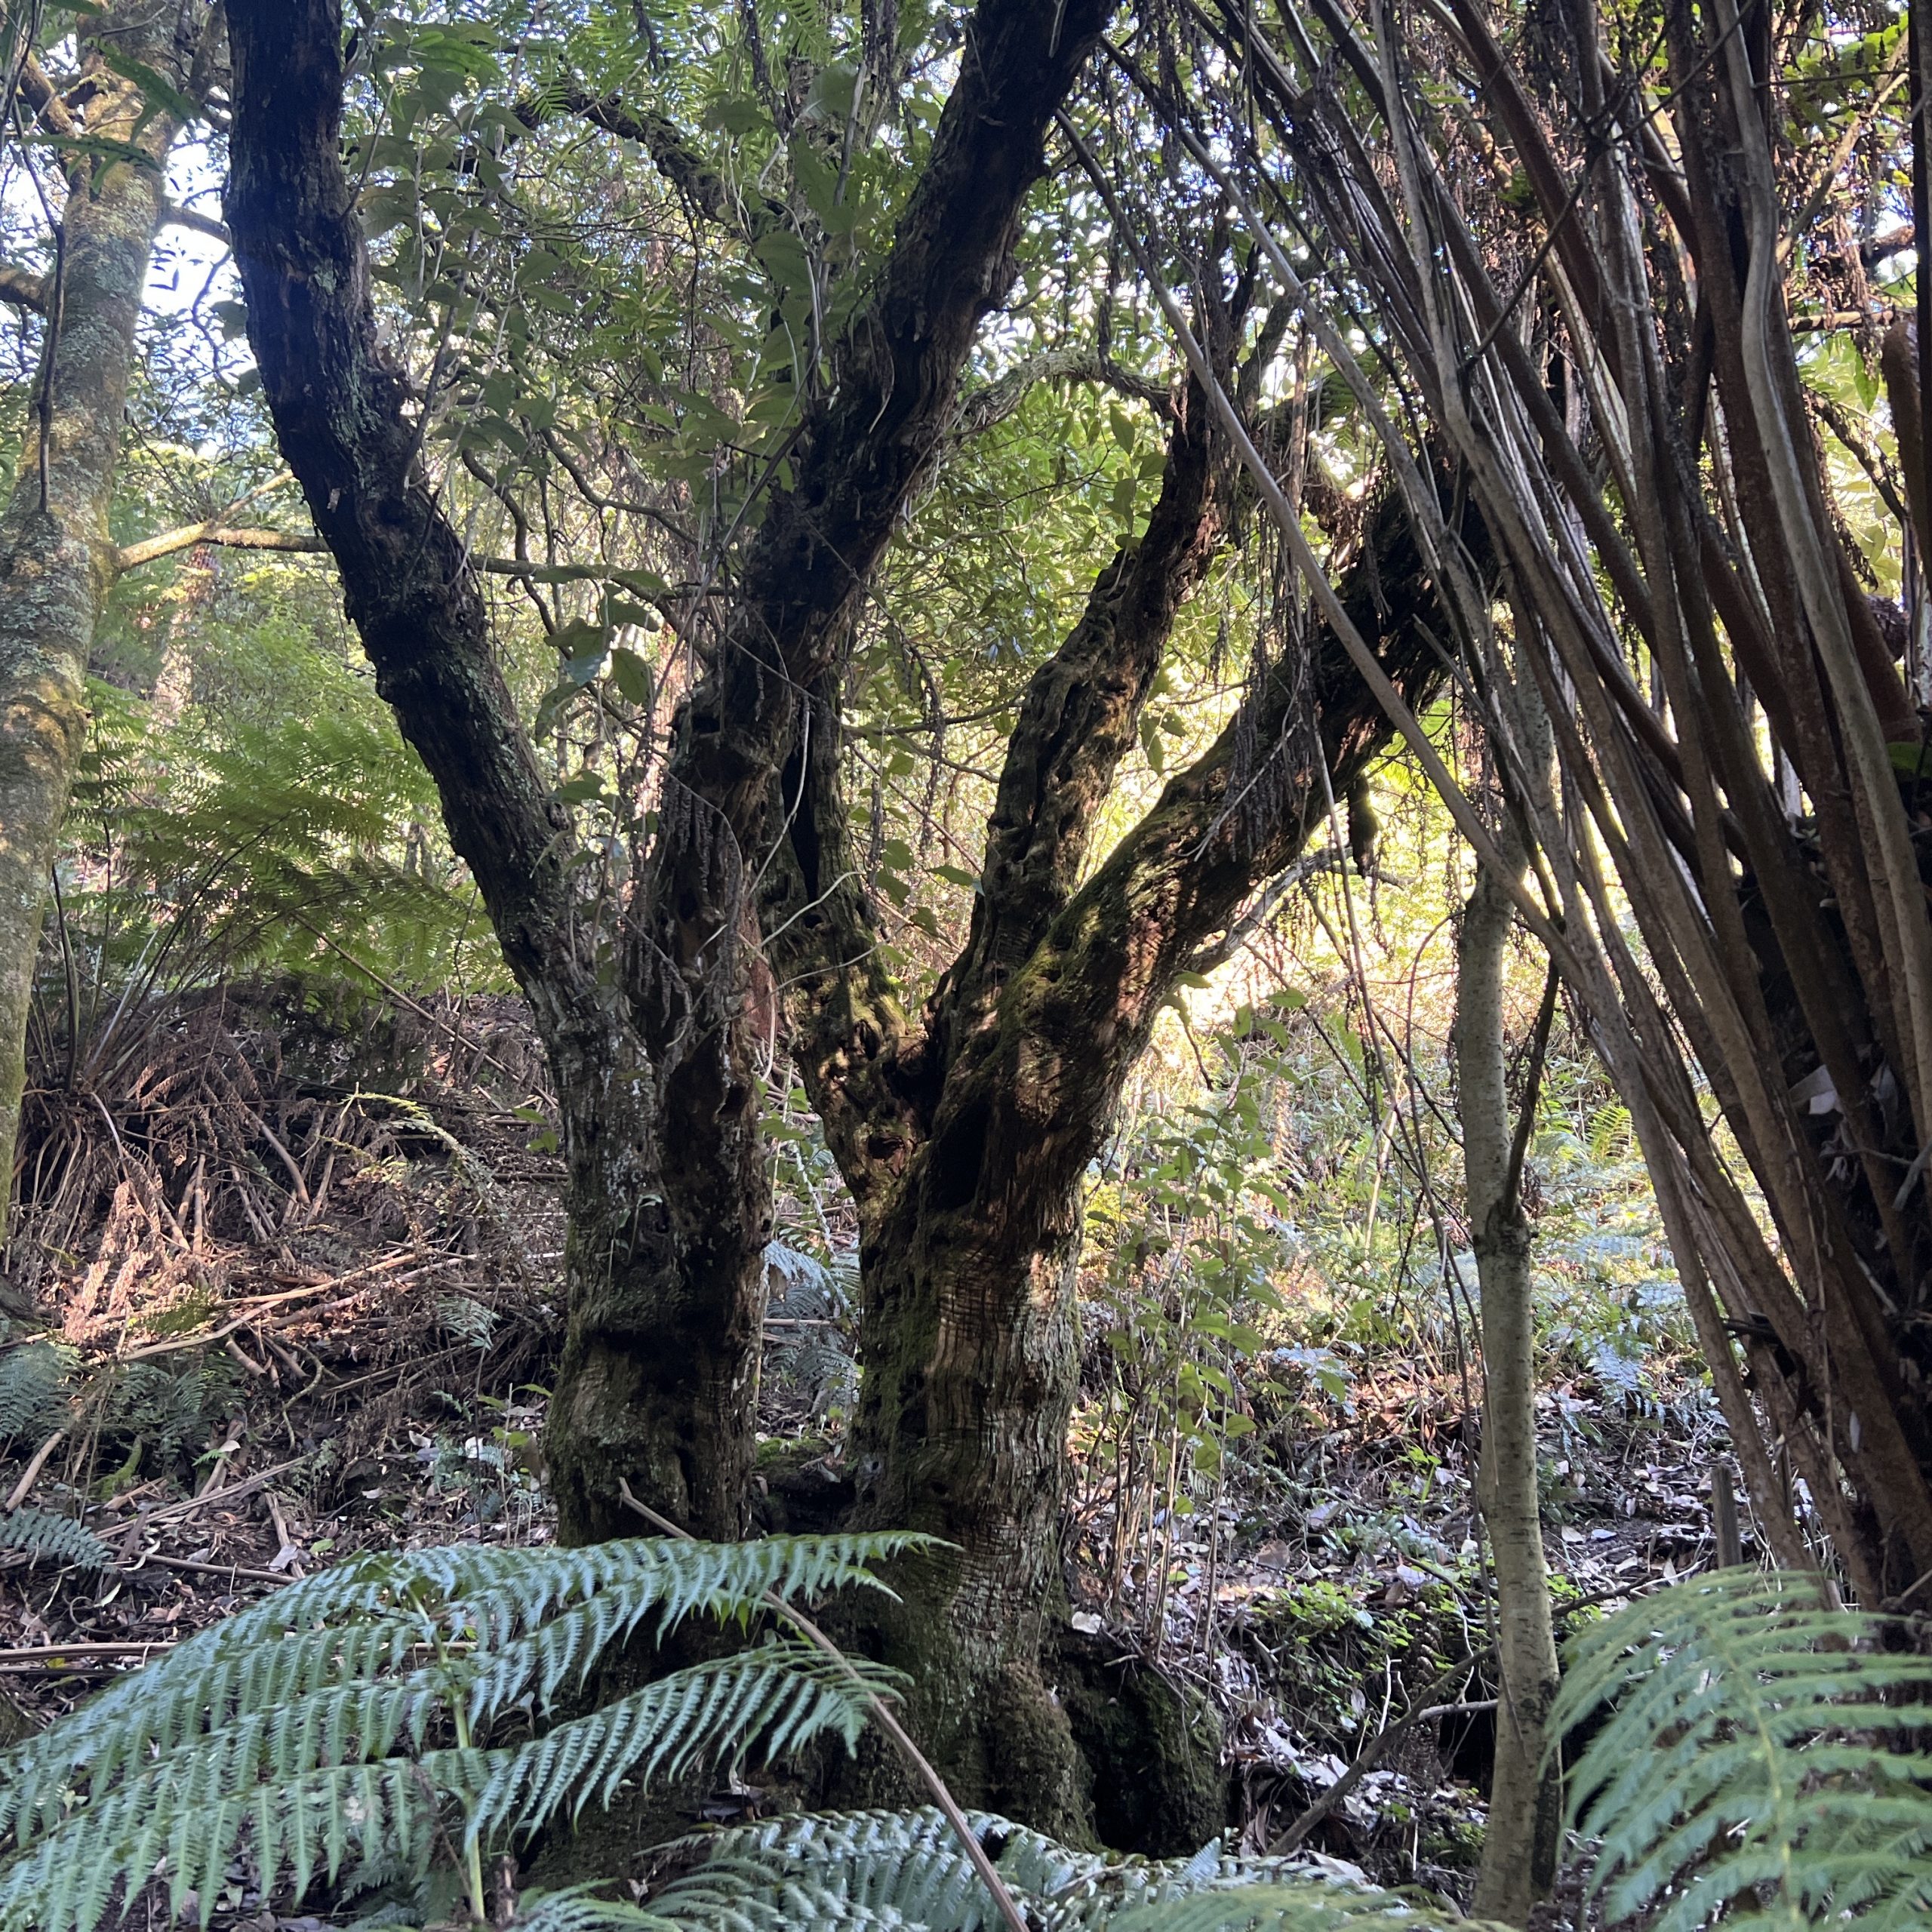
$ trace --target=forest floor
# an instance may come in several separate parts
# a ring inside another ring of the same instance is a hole
[[[355,1553],[463,1540],[537,1544],[552,1534],[539,1455],[546,1389],[561,1339],[561,1167],[530,1108],[503,1105],[435,1053],[401,1100],[301,1069],[254,1070],[254,1124],[278,1143],[229,1169],[246,1195],[195,1213],[154,1121],[131,1107],[85,1144],[69,1112],[67,1161],[96,1197],[63,1244],[49,1243],[44,1186],[37,1318],[17,1308],[0,1343],[0,1726],[14,1736],[50,1721],[107,1680],[269,1591]],[[1480,1836],[1492,1711],[1485,1598],[1470,1506],[1474,1441],[1462,1378],[1396,1360],[1361,1364],[1344,1404],[1276,1386],[1212,1512],[1167,1519],[1144,1548],[1115,1556],[1105,1482],[1077,1481],[1069,1540],[1075,1623],[1198,1690],[1221,1716],[1229,1776],[1229,1839],[1264,1850],[1299,1823],[1306,1844],[1390,1882],[1465,1896]],[[1541,1395],[1550,1478],[1549,1551],[1562,1604],[1611,1604],[1710,1561],[1709,1475],[1721,1438],[1697,1392],[1642,1414],[1580,1380]],[[801,1376],[837,1376],[837,1361],[801,1362],[795,1332],[777,1331],[767,1380],[768,1431],[837,1460],[838,1435]],[[314,1926],[267,1912],[238,1867],[219,1919],[257,1932]],[[743,1801],[722,1792],[703,1817],[735,1816]]]

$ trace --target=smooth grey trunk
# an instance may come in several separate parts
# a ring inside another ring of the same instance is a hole
[[[1544,1769],[1549,1710],[1557,1688],[1558,1669],[1540,1515],[1535,1426],[1531,1237],[1522,1206],[1507,1089],[1503,1011],[1507,948],[1514,913],[1506,883],[1484,867],[1466,906],[1460,941],[1455,1039],[1465,1160],[1466,1206],[1480,1283],[1484,1397],[1478,1500],[1491,1546],[1498,1598],[1499,1689],[1494,1769],[1487,1826],[1472,1912],[1521,1926],[1552,1885],[1560,1836],[1559,1779]]]
[[[124,411],[146,278],[165,206],[163,169],[179,125],[165,113],[149,113],[137,85],[102,64],[84,128],[88,137],[133,146],[147,161],[81,158],[75,165],[57,236],[58,272],[46,278],[43,349],[13,495],[0,521],[0,1231],[10,1203],[24,1079],[25,1032],[51,870],[88,722],[84,681],[96,626],[118,568],[108,525]],[[120,0],[88,35],[186,88],[207,10],[169,0]]]

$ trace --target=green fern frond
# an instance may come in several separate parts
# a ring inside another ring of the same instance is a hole
[[[1912,1748],[1912,1734],[1932,1724],[1932,1664],[1884,1648],[1884,1620],[1831,1608],[1818,1577],[1730,1571],[1675,1586],[1584,1630],[1567,1647],[1566,1678],[1552,1721],[1559,1732],[1606,1703],[1610,1713],[1571,1775],[1572,1826],[1602,1844],[1595,1882],[1610,1918],[1654,1912],[1660,1932],[1688,1932],[1715,1921],[1812,1924],[1853,1915],[1872,1928],[1924,1924],[1932,1901],[1932,1757]]]
[[[644,1907],[628,1902],[598,1898],[588,1886],[548,1894],[526,1895],[520,1902],[515,1922],[518,1932],[675,1932],[675,1924]]]
[[[792,1817],[749,1826],[685,1841],[707,1854],[704,1863],[653,1897],[650,1909],[664,1919],[694,1929],[728,1920],[753,1932],[777,1932],[795,1925],[918,1927],[928,1932],[994,1932],[1001,1922],[993,1900],[943,1813],[930,1808],[903,1813],[874,1811]],[[1177,1904],[1212,1894],[1222,1901],[1204,1909],[1204,1925],[1293,1924],[1279,1915],[1310,1900],[1309,1924],[1319,1928],[1388,1919],[1401,1902],[1334,1872],[1318,1855],[1245,1859],[1223,1855],[1217,1842],[1187,1860],[1154,1860],[1078,1851],[999,1817],[969,1813],[967,1823],[1031,1923],[1048,1932],[1079,1932],[1134,1922],[1163,1925]],[[1443,1922],[1413,1916],[1415,1926]]]
[[[13,1349],[0,1358],[0,1439],[42,1438],[66,1421],[70,1415],[78,1352],[61,1343],[37,1340]]]
[[[23,1508],[0,1519],[0,1550],[23,1550],[37,1561],[43,1559],[82,1568],[104,1569],[112,1566],[115,1555],[107,1546],[74,1519],[32,1508]]]
[[[1370,1888],[1350,1889],[1304,1881],[1294,1885],[1263,1884],[1249,1889],[1217,1890],[1137,1906],[1107,1921],[1112,1932],[1503,1932],[1488,1921],[1466,1919],[1451,1909],[1412,1907],[1395,1894]]]
[[[488,1840],[536,1831],[568,1807],[574,1819],[591,1801],[607,1807],[621,1783],[634,1776],[646,1782],[677,1777],[703,1756],[725,1758],[755,1742],[772,1757],[793,1754],[829,1730],[852,1746],[869,1715],[866,1690],[878,1694],[897,1690],[903,1680],[877,1667],[854,1664],[864,1688],[847,1671],[805,1644],[780,1641],[678,1672],[596,1712],[500,1753],[481,1754],[469,1761],[486,1774],[469,1791],[469,1836]],[[461,1767],[451,1755],[447,1774],[451,1789],[462,1789]]]
[[[205,1923],[226,1863],[247,1848],[267,1890],[285,1881],[299,1897],[321,1875],[357,1885],[426,1870],[439,1844],[494,1847],[614,1796],[621,1784],[676,1776],[700,1761],[790,1752],[827,1734],[854,1742],[874,1694],[896,1687],[890,1673],[866,1669],[860,1683],[806,1647],[778,1642],[676,1672],[589,1713],[550,1723],[559,1698],[582,1687],[602,1656],[649,1625],[657,1634],[694,1614],[746,1622],[771,1593],[788,1600],[876,1582],[869,1566],[909,1546],[906,1537],[862,1535],[721,1546],[648,1540],[570,1549],[515,1550],[463,1546],[360,1560],[318,1574],[189,1641],[0,1758],[0,1830],[10,1834],[15,1855],[0,1869],[0,1926],[85,1932],[158,1871],[166,1874],[177,1912],[190,1890],[200,1894]],[[506,1722],[537,1734],[494,1745],[491,1731]]]

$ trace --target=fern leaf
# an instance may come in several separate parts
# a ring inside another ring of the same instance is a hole
[[[1367,1887],[1356,1890],[1306,1881],[1297,1884],[1213,1890],[1134,1906],[1106,1921],[1113,1932],[1482,1932],[1487,1921],[1466,1920],[1451,1909],[1430,1911],[1413,1907],[1391,1894]]]
[[[1732,1571],[1678,1586],[1582,1632],[1568,1646],[1567,1676],[1552,1721],[1559,1731],[1607,1703],[1611,1710],[1570,1781],[1572,1826],[1602,1843],[1594,1884],[1612,1919],[1651,1912],[1660,1932],[1689,1932],[1712,1922],[1810,1924],[1854,1915],[1872,1927],[1922,1922],[1932,1908],[1932,1758],[1912,1749],[1911,1734],[1932,1724],[1932,1668],[1924,1658],[1883,1650],[1884,1620],[1829,1608],[1818,1578]]]
[[[22,1437],[42,1438],[69,1420],[77,1352],[63,1344],[38,1340],[12,1349],[0,1358],[0,1438],[8,1440]]]
[[[808,1647],[779,1642],[672,1673],[609,1705],[503,1745],[488,1742],[502,1720],[543,1727],[562,1690],[580,1684],[612,1644],[699,1613],[746,1621],[772,1592],[790,1597],[875,1581],[868,1565],[908,1546],[903,1537],[846,1537],[723,1546],[643,1540],[574,1550],[434,1549],[352,1562],[308,1580],[188,1641],[0,1758],[0,1825],[15,1849],[0,1869],[0,1927],[88,1932],[158,1872],[165,1873],[177,1912],[192,1890],[207,1914],[229,1861],[247,1849],[267,1891],[285,1882],[300,1896],[319,1877],[356,1886],[429,1869],[437,1844],[500,1842],[613,1797],[622,1783],[675,1775],[703,1759],[787,1753],[829,1733],[854,1742],[874,1694],[895,1687],[890,1673],[866,1669],[861,1684]],[[466,1716],[473,1748],[448,1746]]]
[[[356,1561],[315,1576],[183,1643],[167,1657],[120,1679],[63,1722],[0,1756],[0,1831],[14,1829],[24,1841],[59,1822],[63,1791],[75,1783],[97,1798],[129,1773],[217,1731],[231,1733],[235,1751],[251,1742],[242,1721],[260,1712],[277,1713],[272,1767],[278,1776],[343,1760],[353,1738],[379,1736],[385,1750],[401,1727],[418,1738],[451,1687],[463,1697],[473,1732],[531,1694],[546,1712],[566,1684],[582,1681],[607,1647],[654,1617],[658,1632],[696,1613],[744,1619],[768,1591],[788,1599],[877,1582],[869,1566],[909,1546],[903,1537],[854,1536],[720,1545],[639,1540],[576,1549],[522,1550],[460,1545]],[[451,1673],[405,1668],[451,1638],[474,1641],[472,1660]]]
[[[685,1841],[686,1848],[706,1854],[705,1863],[652,1898],[651,1910],[693,1929],[728,1917],[763,1932],[798,1924],[922,1927],[928,1932],[994,1932],[1001,1921],[995,1903],[943,1814],[931,1808],[904,1813],[872,1811],[780,1819]],[[1161,1861],[1080,1852],[995,1815],[969,1814],[968,1825],[1032,1924],[1058,1932],[1137,1923],[1165,1926],[1177,1903],[1213,1894],[1220,1902],[1201,1907],[1203,1925],[1366,1925],[1371,1918],[1401,1930],[1400,1902],[1338,1872],[1317,1854],[1247,1860],[1225,1857],[1214,1846],[1189,1859]],[[1407,1922],[1419,1927],[1447,1921],[1411,1915]]]
[[[36,1561],[45,1559],[74,1567],[97,1570],[112,1567],[115,1555],[103,1542],[73,1519],[32,1508],[23,1508],[0,1519],[0,1549],[25,1550]]]

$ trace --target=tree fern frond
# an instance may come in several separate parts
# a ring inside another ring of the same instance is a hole
[[[405,1728],[420,1738],[432,1708],[458,1694],[474,1730],[531,1694],[546,1712],[567,1683],[583,1681],[605,1650],[654,1614],[659,1631],[697,1612],[743,1619],[768,1591],[788,1600],[862,1584],[881,1588],[867,1566],[909,1546],[906,1537],[868,1535],[718,1545],[637,1540],[576,1549],[521,1550],[462,1545],[358,1560],[316,1575],[185,1641],[165,1657],[118,1681],[59,1724],[0,1756],[0,1827],[29,1838],[65,1815],[64,1789],[78,1780],[88,1796],[99,1797],[125,1774],[216,1730],[232,1730],[235,1752],[254,1743],[241,1722],[257,1712],[277,1713],[269,1767],[278,1775],[343,1759],[357,1737],[380,1734],[383,1750]],[[454,1645],[462,1651],[457,1663],[429,1672],[422,1655]]]
[[[42,1436],[66,1422],[70,1416],[78,1352],[63,1343],[36,1340],[12,1349],[0,1358],[0,1438]]]
[[[598,1897],[591,1887],[583,1886],[543,1894],[528,1894],[519,1902],[515,1923],[518,1932],[676,1932],[675,1924],[635,1903]]]
[[[624,1780],[675,1778],[704,1755],[728,1759],[756,1742],[771,1755],[795,1752],[830,1730],[852,1746],[869,1712],[865,1691],[840,1667],[803,1644],[773,1641],[756,1650],[678,1670],[582,1718],[559,1724],[543,1735],[501,1752],[478,1755],[474,1761],[485,1775],[469,1789],[471,1836],[488,1839],[538,1830],[568,1805],[574,1818],[591,1801],[606,1806]],[[899,1679],[875,1667],[861,1672],[874,1694],[895,1689]],[[444,1753],[452,1787],[458,1784],[454,1758]]]
[[[1503,1932],[1487,1921],[1466,1919],[1450,1909],[1415,1908],[1395,1894],[1370,1888],[1355,1889],[1305,1881],[1296,1884],[1267,1884],[1247,1888],[1217,1889],[1141,1903],[1107,1921],[1113,1932]]]
[[[1932,1905],[1932,1757],[1911,1749],[1911,1734],[1932,1724],[1932,1663],[1883,1648],[1885,1620],[1831,1608],[1818,1577],[1732,1571],[1694,1580],[1647,1599],[1573,1638],[1553,1724],[1559,1732],[1606,1703],[1610,1714],[1571,1774],[1572,1826],[1602,1844],[1594,1883],[1611,1918],[1653,1911],[1660,1932],[1689,1932],[1715,1920],[1807,1924],[1852,1915],[1872,1927],[1923,1922]]]
[[[704,1863],[651,1899],[651,1910],[694,1929],[727,1912],[761,1930],[794,1925],[903,1925],[935,1932],[992,1932],[1001,1922],[995,1905],[942,1813],[931,1808],[903,1813],[875,1811],[785,1818],[685,1841],[708,1853]],[[1337,1874],[1318,1854],[1247,1860],[1222,1855],[1217,1844],[1186,1860],[1155,1860],[1078,1851],[995,1815],[968,1814],[968,1824],[1032,1924],[1053,1932],[1074,1932],[1127,1923],[1133,1914],[1208,1894],[1241,1894],[1241,1901],[1214,1906],[1214,1924],[1276,1924],[1266,1909],[1248,1901],[1273,1897],[1330,1899],[1346,1892],[1352,1912],[1388,1912],[1400,1902]],[[1347,1925],[1346,1917],[1319,1921]]]
[[[780,1641],[677,1671],[588,1714],[548,1722],[559,1695],[584,1683],[601,1657],[649,1623],[658,1631],[695,1613],[747,1621],[768,1600],[876,1582],[866,1565],[907,1547],[911,1538],[866,1535],[720,1546],[648,1540],[571,1550],[448,1548],[360,1560],[318,1574],[189,1641],[0,1758],[0,1823],[14,1854],[0,1866],[0,1927],[87,1932],[156,1874],[165,1875],[177,1910],[192,1890],[207,1916],[229,1861],[247,1849],[268,1892],[284,1882],[300,1896],[319,1877],[358,1884],[427,1869],[439,1844],[497,1847],[568,1811],[608,1803],[622,1783],[673,1777],[703,1760],[786,1754],[829,1733],[854,1743],[875,1695],[896,1687],[891,1673],[860,1666],[860,1680],[804,1646]],[[537,1734],[493,1745],[490,1730],[510,1717]]]

